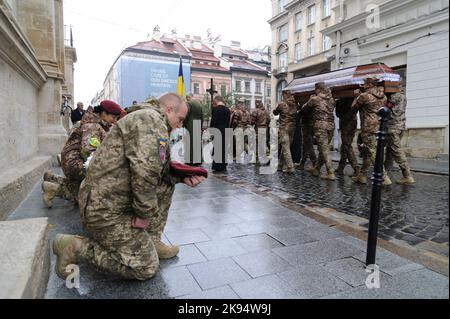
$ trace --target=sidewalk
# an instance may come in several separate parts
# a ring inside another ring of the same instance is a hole
[[[180,255],[175,260],[161,262],[161,270],[153,280],[145,282],[126,281],[97,273],[84,264],[80,264],[80,289],[68,289],[63,281],[56,276],[53,270],[55,259],[52,255],[50,278],[46,295],[48,299],[61,298],[134,298],[231,299],[238,298],[249,299],[360,298],[448,298],[448,278],[382,249],[378,250],[377,261],[381,271],[380,282],[382,288],[370,290],[364,285],[368,275],[364,268],[366,243],[315,221],[237,186],[212,177],[197,189],[191,189],[183,185],[177,186],[164,237],[165,242],[181,245]],[[50,225],[50,240],[58,233],[83,234],[77,208],[65,201],[55,199],[54,208],[50,210],[44,209],[40,196],[41,191],[39,182],[28,197],[11,216],[10,220],[41,217],[48,217]]]

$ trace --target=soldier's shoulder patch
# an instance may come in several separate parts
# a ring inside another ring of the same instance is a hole
[[[159,152],[160,160],[163,162],[165,162],[166,158],[166,153],[168,145],[168,139],[164,138],[160,138],[159,141]]]

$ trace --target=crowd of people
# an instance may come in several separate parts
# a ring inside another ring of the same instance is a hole
[[[202,164],[202,156],[193,156],[195,121],[203,122],[202,106],[190,95],[185,99],[176,93],[166,93],[158,99],[151,98],[141,103],[134,102],[125,112],[119,104],[106,100],[96,107],[85,111],[81,102],[73,113],[72,119],[74,124],[68,140],[61,153],[61,166],[65,176],[59,176],[51,172],[45,172],[43,184],[43,202],[51,209],[55,196],[78,203],[82,223],[90,237],[58,234],[53,241],[53,251],[57,258],[55,270],[59,277],[65,278],[70,274],[66,267],[83,259],[98,270],[118,275],[124,278],[145,280],[153,277],[158,270],[159,260],[173,258],[179,253],[179,247],[161,242],[176,183],[183,183],[194,188],[203,182],[206,176],[201,169],[193,168]],[[391,110],[388,123],[384,185],[391,185],[389,174],[395,160],[401,169],[404,177],[396,182],[402,184],[413,184],[414,180],[401,144],[401,138],[405,128],[406,97],[402,92],[385,95],[383,87],[379,87],[376,78],[366,78],[362,89],[354,91],[354,97],[335,99],[331,90],[323,83],[315,83],[315,92],[305,104],[299,104],[289,92],[284,92],[282,101],[270,114],[259,100],[256,104],[256,108],[251,114],[242,101],[238,101],[234,107],[228,108],[220,95],[214,97],[210,127],[218,129],[222,134],[222,147],[225,143],[227,128],[244,135],[249,128],[265,133],[267,138],[274,121],[274,116],[278,116],[279,142],[279,170],[291,175],[297,168],[304,171],[307,160],[311,162],[310,172],[314,176],[332,181],[336,179],[335,174],[343,174],[348,163],[353,167],[353,182],[366,184],[368,171],[375,161],[377,134],[379,127],[379,109],[387,105]],[[170,153],[170,132],[184,126],[191,136],[186,143],[190,146],[185,154],[192,169],[188,175],[177,175]],[[330,146],[335,128],[335,113],[339,120],[342,143],[341,158],[337,170],[333,168],[330,152]],[[357,130],[357,114],[360,113],[362,153],[363,161],[360,168],[353,149],[353,144]],[[226,152],[222,149],[221,161],[214,162],[212,168],[213,172],[225,172],[227,167]],[[301,157],[295,166],[291,150],[297,139],[301,139]],[[269,144],[257,142],[257,154],[267,154]],[[326,171],[320,176],[323,165]]]

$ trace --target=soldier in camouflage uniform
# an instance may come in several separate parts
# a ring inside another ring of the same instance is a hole
[[[235,110],[232,116],[232,126],[234,130],[238,129],[235,134],[236,140],[240,141],[244,140],[244,152],[248,153],[249,149],[248,145],[249,145],[248,137],[246,134],[247,129],[251,128],[251,121],[252,121],[250,112],[248,111],[243,102],[238,102]],[[236,154],[236,157],[238,157],[242,154]]]
[[[312,167],[306,170],[312,171],[317,164],[317,157],[314,148],[314,134],[312,116],[312,109],[307,110],[300,110],[301,115],[302,131],[302,156],[301,161],[299,167],[300,171],[305,169],[305,165],[309,157],[312,163]]]
[[[344,170],[348,160],[354,171],[353,176],[359,175],[359,168],[358,164],[353,148],[353,142],[356,134],[357,128],[357,113],[351,106],[353,100],[344,98],[338,100],[336,104],[336,114],[339,119],[339,124],[342,143],[341,148],[340,160],[338,168],[335,172],[339,175],[344,175]]]
[[[406,129],[406,110],[407,100],[405,95],[402,91],[398,93],[395,93],[389,96],[388,101],[388,105],[391,109],[391,114],[387,122],[388,134],[386,138],[386,154],[385,167],[387,174],[392,169],[394,160],[398,163],[403,175],[402,179],[396,181],[397,184],[403,184],[410,185],[415,183],[414,179],[411,173],[409,165],[404,151],[401,145],[402,136]]]
[[[361,137],[364,145],[363,154],[363,164],[360,170],[360,174],[352,178],[355,183],[367,184],[367,174],[369,169],[375,162],[377,142],[377,133],[379,129],[379,117],[378,113],[380,109],[386,105],[387,99],[382,88],[377,87],[378,80],[375,78],[366,78],[364,81],[364,93],[355,92],[356,98],[352,105],[355,110],[359,110],[361,123]],[[390,181],[387,175],[385,175],[383,185],[389,185]]]
[[[263,156],[267,154],[267,143],[263,143],[259,146],[259,130],[264,131],[265,138],[267,135],[267,131],[269,127],[271,119],[270,114],[265,108],[261,101],[256,101],[256,110],[252,114],[252,122],[254,125],[256,134],[257,158],[257,163],[259,163],[259,159],[260,155],[258,154],[265,154]]]
[[[43,192],[43,200],[46,206],[52,208],[54,197],[58,197],[78,203],[78,193],[80,185],[85,176],[84,164],[89,156],[95,151],[103,140],[113,124],[117,121],[122,111],[119,105],[114,102],[105,100],[93,112],[89,111],[84,115],[79,126],[73,130],[61,154],[61,166],[64,173],[65,177],[58,176],[50,172],[44,173],[44,181],[42,185]]]
[[[127,279],[147,280],[153,277],[159,268],[159,260],[173,258],[178,254],[179,248],[175,246],[168,246],[161,242],[161,237],[167,218],[175,185],[179,180],[170,174],[170,152],[169,141],[171,129],[181,128],[188,111],[186,104],[181,96],[174,93],[167,93],[160,98],[160,107],[146,108],[132,113],[116,124],[104,140],[101,148],[96,152],[88,169],[87,175],[80,188],[79,201],[82,224],[89,234],[90,238],[58,234],[53,241],[53,251],[57,258],[55,270],[58,276],[64,279],[70,274],[65,271],[68,264],[76,264],[79,259],[86,261],[99,271],[115,274]],[[194,187],[203,181],[203,177],[195,177],[182,179],[185,184]]]
[[[283,172],[287,172],[289,174],[293,174],[295,171],[291,153],[291,147],[293,140],[295,132],[296,122],[296,118],[298,110],[298,106],[294,98],[290,93],[285,91],[283,94],[283,101],[279,103],[275,110],[272,112],[275,116],[279,115],[279,137],[281,148],[281,152],[280,167]]]
[[[335,180],[336,178],[334,174],[330,154],[330,144],[332,140],[335,126],[334,121],[334,115],[335,101],[329,88],[322,82],[315,84],[315,95],[311,96],[310,100],[302,107],[303,112],[312,109],[313,122],[314,136],[318,144],[319,158],[317,164],[312,172],[313,176],[319,176],[321,167],[326,164],[327,174],[321,176],[322,179],[331,180]]]

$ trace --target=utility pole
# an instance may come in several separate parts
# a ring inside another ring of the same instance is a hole
[[[212,116],[212,112],[213,104],[214,94],[218,93],[218,91],[214,90],[214,81],[212,77],[211,79],[211,83],[210,88],[206,91],[210,94],[211,98],[211,114]]]

